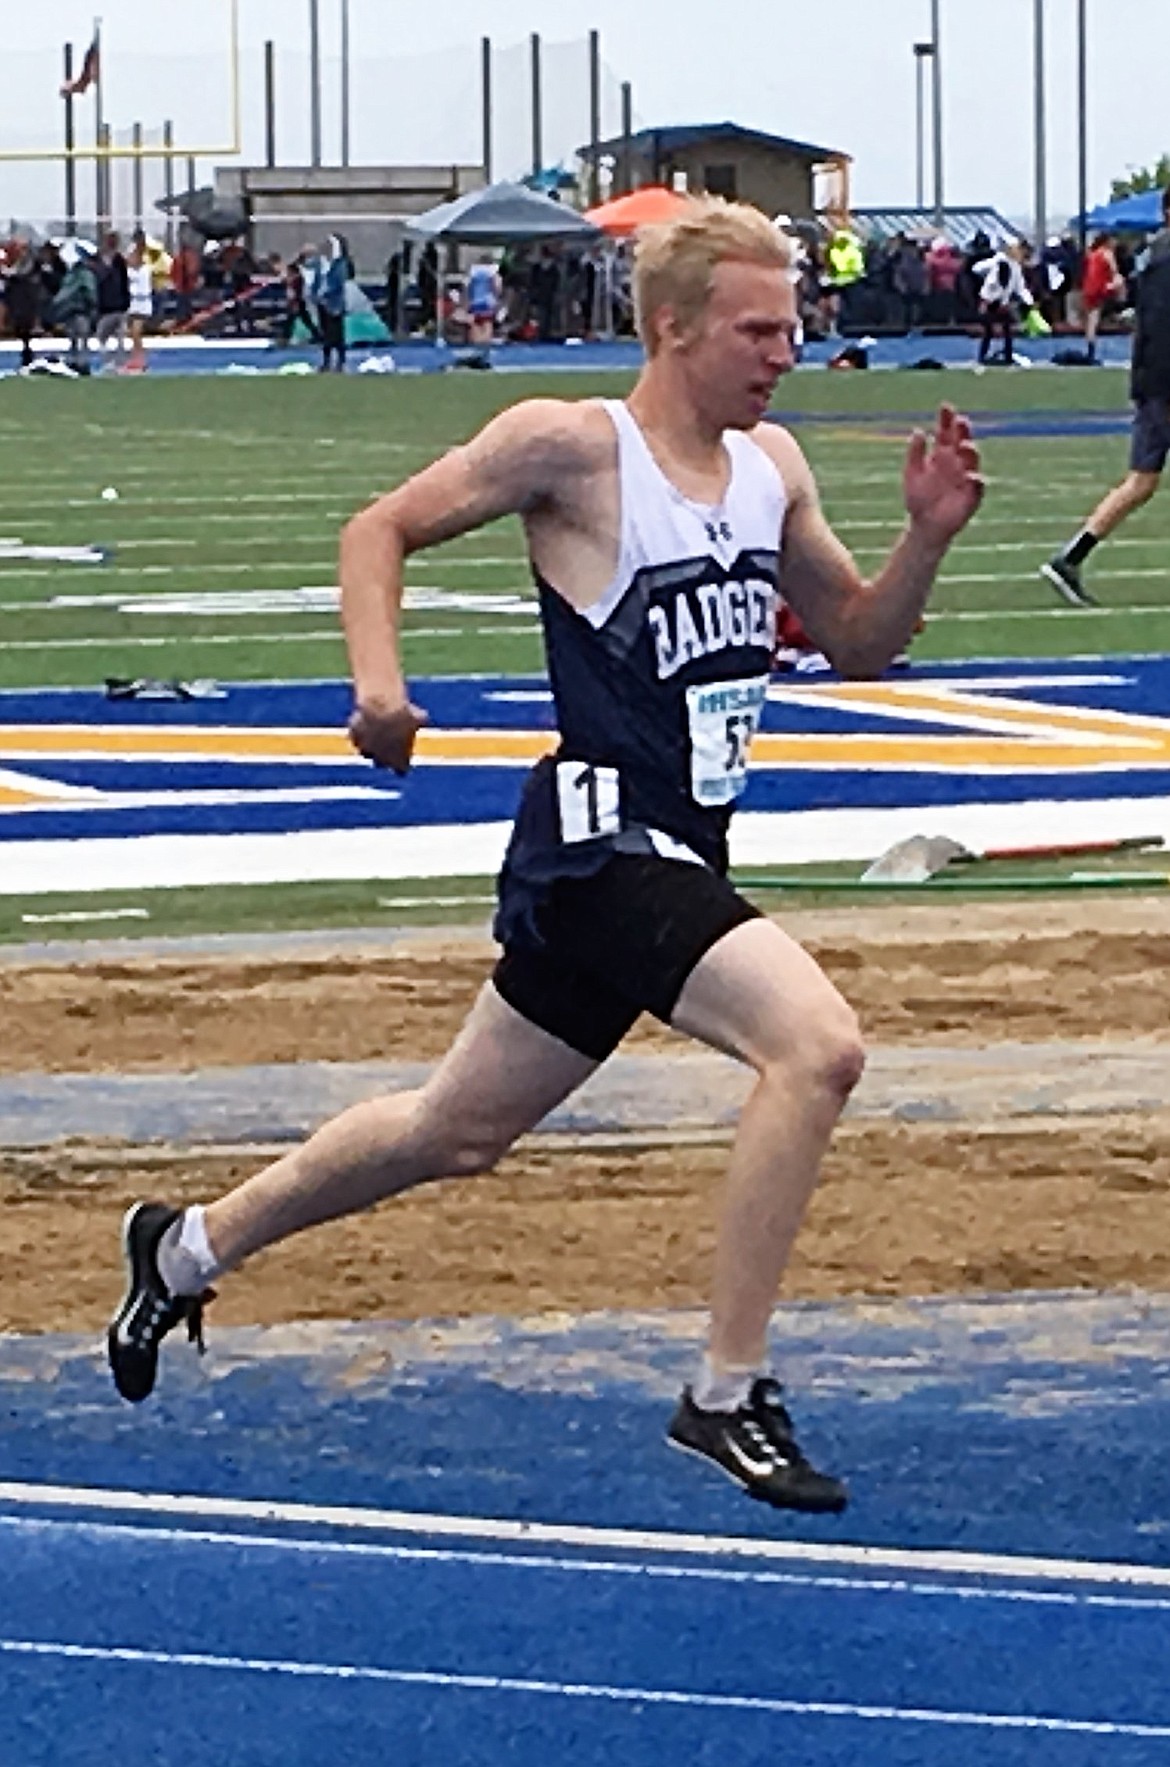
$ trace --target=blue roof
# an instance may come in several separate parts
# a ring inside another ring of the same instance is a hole
[[[665,155],[713,140],[743,143],[766,147],[813,160],[821,160],[845,157],[839,150],[748,128],[729,121],[697,125],[679,125],[640,129],[630,137],[630,144],[636,150],[650,150]],[[600,150],[609,153],[620,150],[624,138],[617,136],[600,143]],[[578,152],[588,154],[587,144]]]
[[[1152,232],[1159,230],[1163,224],[1162,215],[1162,193],[1160,189],[1127,196],[1089,210],[1084,217],[1084,226],[1093,231],[1111,231]]]

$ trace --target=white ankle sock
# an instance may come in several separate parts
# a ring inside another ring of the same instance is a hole
[[[694,1403],[703,1410],[728,1411],[735,1409],[746,1402],[752,1385],[763,1371],[759,1366],[741,1367],[713,1364],[709,1356],[704,1355],[698,1375],[692,1386],[691,1392]]]
[[[204,1208],[200,1204],[186,1209],[160,1238],[156,1254],[159,1274],[171,1295],[188,1296],[201,1294],[220,1273],[220,1268],[211,1249],[206,1229]]]

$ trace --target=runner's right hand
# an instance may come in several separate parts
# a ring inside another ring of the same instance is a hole
[[[427,713],[407,700],[395,705],[374,701],[357,707],[348,722],[348,734],[351,742],[359,753],[378,767],[389,769],[397,774],[405,774],[410,766],[417,733],[429,721]]]

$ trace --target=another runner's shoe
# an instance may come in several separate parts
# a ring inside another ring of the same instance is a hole
[[[156,1264],[159,1241],[181,1212],[159,1203],[138,1203],[127,1212],[123,1226],[123,1245],[128,1273],[127,1289],[121,1308],[110,1325],[107,1336],[108,1355],[117,1391],[126,1399],[135,1403],[146,1398],[154,1388],[160,1343],[173,1328],[186,1320],[189,1339],[203,1351],[202,1316],[205,1297],[172,1296],[163,1283]]]
[[[755,1379],[746,1402],[733,1411],[705,1410],[696,1405],[689,1389],[685,1390],[668,1431],[668,1441],[675,1446],[703,1456],[714,1462],[754,1497],[777,1507],[813,1512],[840,1513],[849,1499],[843,1483],[814,1469],[796,1443],[791,1419],[782,1402],[780,1384],[767,1376]]]
[[[1056,554],[1040,567],[1040,572],[1066,602],[1075,607],[1095,607],[1100,605],[1084,586],[1079,566],[1073,564],[1061,554]]]

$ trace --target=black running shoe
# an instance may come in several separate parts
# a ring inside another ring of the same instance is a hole
[[[685,1390],[667,1433],[670,1444],[712,1460],[752,1496],[776,1507],[823,1513],[843,1512],[849,1497],[842,1482],[813,1468],[795,1441],[792,1421],[782,1402],[780,1384],[767,1376],[755,1379],[746,1402],[733,1411],[704,1410],[696,1405],[689,1389]]]
[[[1056,554],[1040,567],[1040,572],[1066,602],[1073,606],[1082,608],[1095,607],[1100,605],[1084,586],[1079,566],[1073,564],[1061,554]]]
[[[172,1296],[161,1280],[157,1265],[157,1247],[162,1236],[178,1217],[181,1212],[159,1203],[138,1203],[127,1212],[123,1225],[123,1245],[128,1274],[127,1290],[121,1307],[107,1333],[108,1356],[117,1391],[126,1399],[136,1403],[146,1398],[154,1388],[160,1343],[174,1327],[186,1320],[189,1338],[203,1352],[202,1314],[204,1302],[210,1295],[196,1297]]]

